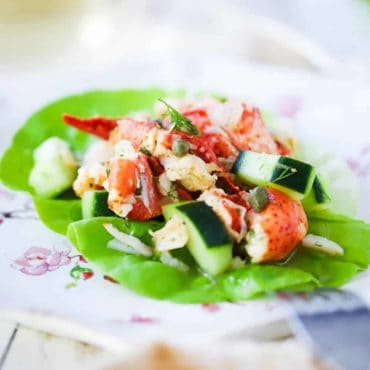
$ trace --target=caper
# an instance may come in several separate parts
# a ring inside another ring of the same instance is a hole
[[[248,200],[250,204],[254,211],[258,213],[262,211],[266,208],[269,203],[269,199],[267,190],[263,187],[262,186],[258,186],[250,191]]]
[[[184,140],[180,139],[176,140],[172,143],[172,151],[175,156],[180,157],[181,157],[187,154],[188,153],[190,148],[188,142]]]

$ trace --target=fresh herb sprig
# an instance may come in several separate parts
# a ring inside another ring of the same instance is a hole
[[[283,164],[279,163],[278,162],[276,166],[281,168],[283,169],[277,177],[272,180],[272,182],[276,183],[286,178],[296,174],[297,173],[297,169],[296,168],[292,168]]]
[[[144,154],[148,156],[152,156],[152,153],[151,152],[147,147],[143,146],[141,147],[140,147],[139,151]]]
[[[166,111],[162,114],[162,118],[169,116],[171,121],[172,126],[173,124],[173,129],[187,132],[193,135],[197,135],[199,134],[198,130],[192,123],[189,119],[184,116],[174,108],[162,99],[157,99],[167,107]]]

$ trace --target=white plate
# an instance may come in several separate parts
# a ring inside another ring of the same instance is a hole
[[[133,344],[145,340],[161,340],[191,342],[205,342],[245,331],[256,325],[274,321],[285,317],[285,310],[273,302],[260,300],[235,304],[225,303],[218,305],[180,305],[152,300],[138,296],[120,286],[107,282],[96,270],[93,278],[78,282],[76,287],[67,289],[66,285],[72,281],[69,272],[74,265],[89,266],[76,258],[73,249],[68,255],[67,264],[39,276],[30,276],[10,267],[15,259],[22,257],[31,246],[46,248],[52,253],[66,248],[68,241],[46,229],[34,216],[26,196],[0,191],[0,210],[24,210],[16,215],[27,219],[14,218],[5,220],[0,226],[1,253],[0,266],[0,306],[5,314],[51,331],[65,330],[64,334],[96,343],[114,347],[121,342]],[[216,91],[222,93],[243,96],[265,108],[294,117],[298,129],[321,145],[335,150],[339,155],[354,161],[364,191],[369,188],[370,156],[366,148],[370,145],[368,124],[370,93],[370,87],[345,80],[331,79],[303,72],[249,65],[236,61],[221,60],[215,61],[181,60],[150,60],[127,63],[116,69],[93,75],[25,75],[14,78],[2,78],[0,85],[1,133],[0,140],[1,150],[8,146],[11,136],[29,113],[61,95],[94,88],[113,88],[159,86],[176,88],[184,87],[192,91]],[[369,195],[363,191],[361,214],[369,220]],[[370,291],[366,291],[363,277],[354,285],[369,297]]]

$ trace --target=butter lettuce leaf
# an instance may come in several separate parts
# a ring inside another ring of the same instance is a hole
[[[125,286],[140,294],[151,297],[185,303],[204,303],[246,300],[279,291],[309,291],[317,287],[338,287],[347,282],[370,263],[370,225],[358,220],[325,211],[315,215],[310,221],[310,232],[332,239],[343,246],[345,252],[343,256],[334,257],[298,247],[297,252],[287,263],[278,265],[268,264],[260,265],[248,264],[215,277],[205,275],[191,265],[189,271],[181,271],[171,266],[165,265],[159,261],[110,249],[107,245],[112,236],[103,227],[104,223],[109,222],[124,232],[130,233],[149,245],[151,241],[149,231],[160,227],[161,223],[127,221],[113,217],[102,217],[78,221],[70,224],[67,235],[70,240],[83,255],[102,272],[112,277]]]
[[[189,303],[207,303],[225,301],[239,301],[259,296],[277,290],[287,290],[308,284],[313,287],[317,285],[316,279],[310,274],[293,267],[270,266],[266,265],[262,266],[249,264],[239,269],[215,277],[211,277],[203,274],[196,268],[191,268],[187,271],[181,271],[174,267],[166,265],[157,260],[136,255],[132,255],[109,248],[107,243],[113,238],[103,227],[103,223],[111,223],[122,231],[136,236],[149,245],[151,243],[149,231],[161,227],[160,223],[127,221],[114,217],[98,217],[75,222],[69,225],[67,236],[80,252],[94,265],[102,272],[112,277],[125,286],[140,294],[159,299],[166,299],[178,302]]]

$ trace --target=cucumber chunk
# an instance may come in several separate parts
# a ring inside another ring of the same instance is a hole
[[[243,182],[248,184],[265,186],[277,189],[289,195],[293,198],[299,200],[304,198],[311,190],[315,175],[315,170],[310,164],[296,160],[292,158],[284,156],[248,151],[241,151],[238,156],[233,166],[232,171]]]
[[[29,183],[37,195],[44,197],[51,198],[60,194],[72,186],[74,180],[77,174],[77,164],[67,143],[61,139],[56,137],[52,137],[43,142],[34,152],[34,166],[31,171],[29,178]]]
[[[225,227],[222,222],[209,206],[205,202],[199,201],[193,202],[185,202],[167,205],[163,207],[163,213],[166,220],[168,220],[174,215],[176,215],[184,220],[189,234],[189,240],[187,244],[188,249],[198,264],[206,272],[215,275],[223,272],[230,267],[232,260],[232,241]]]
[[[302,201],[303,208],[307,211],[321,210],[325,209],[330,208],[331,203],[331,199],[328,194],[328,190],[326,184],[322,179],[320,175],[316,175],[310,192]]]
[[[105,216],[116,216],[108,207],[107,201],[108,199],[108,191],[86,191],[82,198],[82,215],[84,219],[87,218]]]

